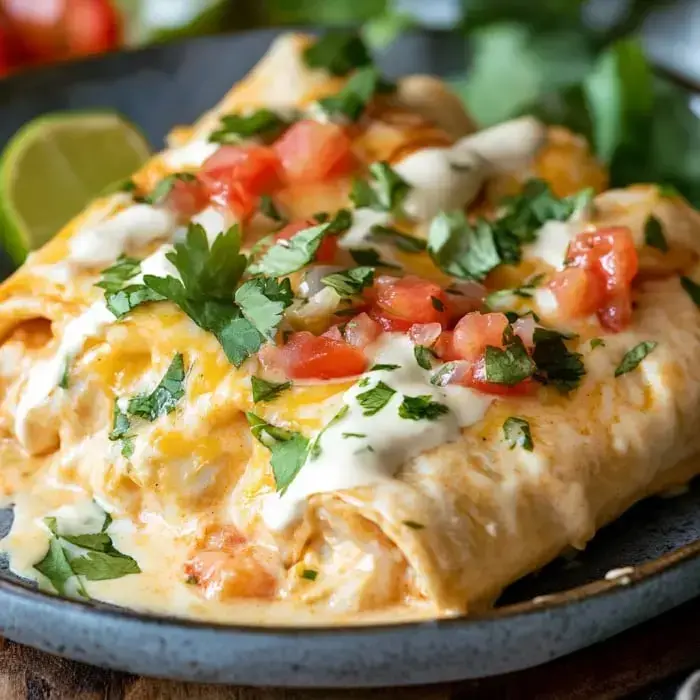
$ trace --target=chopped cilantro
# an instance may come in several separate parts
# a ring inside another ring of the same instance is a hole
[[[316,436],[310,446],[309,453],[310,458],[313,460],[317,459],[321,452],[321,448],[320,443],[321,439],[327,430],[345,417],[349,409],[349,405],[343,405],[333,417],[321,430]]]
[[[115,292],[121,290],[125,282],[139,274],[140,270],[140,261],[122,254],[113,265],[101,272],[102,276],[100,280],[95,286],[102,288],[107,292]]]
[[[70,380],[70,360],[67,360],[64,365],[63,371],[60,379],[58,383],[58,387],[65,390],[69,388]]]
[[[423,529],[426,527],[422,524],[415,521],[409,520],[405,520],[403,521],[402,521],[404,525],[412,529],[418,530]]]
[[[532,451],[534,446],[532,439],[529,422],[521,418],[512,416],[507,418],[503,425],[504,437],[509,444],[511,450],[518,446],[522,447],[525,451]]]
[[[485,301],[486,304],[491,307],[499,307],[500,301],[515,296],[522,298],[532,298],[537,287],[545,277],[544,273],[534,276],[518,287],[497,290],[487,295]]]
[[[244,283],[235,293],[234,298],[243,315],[262,336],[272,340],[281,321],[284,310],[292,303],[293,295],[289,279],[285,279],[280,282],[270,278],[258,277]]]
[[[430,378],[430,383],[435,386],[445,386],[449,381],[457,366],[457,362],[448,362],[438,369]]]
[[[305,463],[309,449],[309,441],[301,434],[271,425],[253,413],[249,412],[246,414],[253,436],[271,452],[271,463],[277,491],[284,493]]]
[[[449,412],[449,408],[443,404],[433,401],[431,395],[423,395],[419,396],[404,396],[403,400],[398,411],[400,417],[406,419],[415,421],[424,419],[431,421],[436,420],[441,416]]]
[[[379,363],[372,366],[369,371],[392,371],[400,368],[400,365],[394,364],[383,364]]]
[[[128,414],[140,417],[151,422],[162,416],[172,412],[178,402],[185,394],[184,384],[186,375],[183,355],[179,352],[175,356],[162,379],[151,394],[137,396],[129,400],[127,410]]]
[[[115,399],[114,404],[113,422],[112,429],[109,435],[109,439],[112,441],[116,441],[124,438],[128,435],[130,428],[130,422],[128,416],[120,409],[118,399]]]
[[[372,285],[374,278],[374,268],[366,266],[361,266],[340,272],[330,274],[321,279],[322,284],[331,287],[342,297],[350,297],[360,294],[366,288]]]
[[[367,240],[379,243],[387,243],[406,253],[420,253],[426,249],[426,241],[416,237],[409,235],[390,227],[376,224],[371,227]]]
[[[360,266],[382,267],[394,269],[401,269],[400,266],[390,262],[382,260],[380,255],[376,250],[369,248],[365,249],[349,249],[350,254],[356,264]]]
[[[553,330],[536,327],[533,336],[534,347],[533,359],[537,367],[535,379],[545,384],[551,384],[564,393],[576,389],[585,373],[585,368],[581,360],[582,354],[569,351],[564,342],[565,336]]]
[[[155,187],[151,193],[143,198],[144,203],[154,205],[158,205],[163,203],[178,181],[186,183],[191,183],[197,180],[196,176],[190,173],[184,172],[179,172],[164,177]]]
[[[642,341],[625,354],[615,371],[614,377],[618,377],[635,369],[642,361],[646,357],[655,349],[658,344],[656,341]]]
[[[143,284],[132,284],[114,292],[105,292],[105,303],[108,309],[118,320],[140,305],[149,302],[163,301],[165,298]]]
[[[345,32],[332,32],[326,34],[306,49],[303,54],[304,60],[309,67],[324,69],[334,75],[341,76],[346,75],[353,70],[364,66],[371,65],[372,59],[364,42],[357,34]]]
[[[318,572],[314,570],[308,569],[304,569],[301,574],[301,578],[312,581],[315,581],[318,575]]]
[[[317,212],[312,218],[318,223],[328,224],[326,231],[326,235],[336,235],[344,232],[352,226],[353,220],[352,212],[348,209],[339,209],[332,217],[326,212]]]
[[[520,337],[515,335],[510,324],[504,333],[503,341],[505,346],[501,348],[493,346],[486,346],[484,364],[485,368],[486,380],[490,382],[509,386],[513,386],[532,376],[535,370],[535,364],[526,349]]]
[[[431,349],[422,345],[414,345],[414,354],[417,364],[423,369],[428,371],[432,369],[432,359],[436,356]]]
[[[700,307],[700,285],[695,282],[689,277],[685,276],[681,276],[680,281],[681,285],[691,298],[696,306]]]
[[[271,401],[279,396],[283,392],[292,386],[292,382],[277,383],[268,381],[252,375],[251,380],[252,394],[254,403]]]
[[[669,250],[668,244],[660,221],[655,216],[651,215],[646,220],[644,231],[644,236],[646,245],[657,249],[665,253]]]
[[[249,268],[250,274],[257,274],[262,273],[277,277],[289,274],[302,268],[313,260],[323,239],[327,235],[329,224],[325,223],[307,228],[294,235],[291,239],[279,241],[268,249],[259,261]]]
[[[286,219],[281,214],[277,208],[271,196],[265,194],[260,197],[260,210],[263,215],[272,220],[281,224],[286,224]]]
[[[363,410],[364,416],[372,416],[376,414],[387,405],[396,392],[382,381],[380,381],[372,388],[357,395],[357,401]]]
[[[341,434],[344,439],[352,438],[356,438],[360,439],[365,438],[368,436],[366,434],[349,432],[344,432]]]
[[[432,296],[430,298],[432,306],[436,311],[441,312],[445,311],[445,306],[443,302],[439,298]]]
[[[363,180],[354,180],[350,198],[356,208],[366,207],[380,211],[393,212],[399,210],[410,189],[410,185],[397,174],[387,162],[381,161],[370,165],[369,170],[371,177],[371,182]]]
[[[325,115],[332,119],[338,117],[348,119],[353,122],[358,120],[364,112],[367,105],[377,92],[387,91],[388,84],[383,80],[378,70],[370,65],[359,70],[349,79],[340,92],[334,95],[320,99],[317,103],[317,108]]]
[[[220,127],[211,134],[209,138],[210,142],[225,144],[236,144],[252,137],[260,137],[271,139],[278,135],[288,124],[284,119],[274,112],[266,108],[261,108],[247,115],[233,114],[223,116],[220,121]]]
[[[600,338],[594,338],[590,340],[590,346],[591,350],[592,350],[598,347],[604,347],[605,345],[605,341]]]

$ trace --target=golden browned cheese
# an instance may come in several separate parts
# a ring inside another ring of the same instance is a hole
[[[27,576],[46,550],[47,534],[40,519],[60,508],[95,499],[113,515],[115,543],[138,560],[142,574],[87,585],[90,595],[129,606],[208,619],[295,624],[404,619],[457,614],[492,602],[508,583],[546,563],[568,547],[583,547],[597,529],[643,496],[690,476],[686,460],[700,449],[695,423],[700,412],[700,313],[679,283],[677,272],[692,274],[700,249],[700,218],[681,198],[663,198],[653,185],[598,194],[586,222],[594,226],[629,226],[639,250],[642,274],[636,287],[633,323],[620,334],[605,332],[594,318],[569,323],[588,373],[571,396],[543,386],[531,397],[496,397],[479,420],[461,430],[457,438],[410,459],[392,477],[367,485],[312,494],[302,519],[280,532],[267,526],[262,516],[264,500],[275,492],[269,450],[252,439],[245,413],[252,410],[270,423],[312,436],[334,416],[354,379],[296,385],[273,402],[253,404],[249,377],[260,369],[256,358],[237,369],[227,360],[217,340],[168,302],[142,306],[87,340],[71,364],[69,389],[56,389],[29,417],[23,446],[16,437],[17,408],[32,372],[54,355],[69,322],[104,297],[96,285],[102,267],[66,267],[72,239],[88,226],[129,206],[128,196],[118,195],[95,202],[0,287],[0,495],[17,504],[15,528],[5,543],[16,571]],[[435,78],[413,76],[400,81],[397,96],[378,100],[352,134],[354,151],[364,166],[381,159],[396,163],[421,149],[449,146],[476,129],[467,113]],[[258,66],[193,127],[179,127],[170,138],[171,149],[153,158],[134,178],[144,192],[174,169],[169,163],[176,149],[204,140],[223,114],[254,107],[299,108],[338,91],[344,80],[304,67],[302,52],[312,39],[295,35],[278,40]],[[601,193],[608,178],[582,139],[556,127],[524,169],[493,176],[471,212],[493,214],[497,200],[533,175],[545,178],[560,197],[590,187]],[[110,437],[115,399],[152,390],[177,352],[183,355],[187,371],[186,394],[175,411],[139,428],[132,457],[125,457]],[[349,178],[335,182],[289,187],[277,199],[293,219],[348,206]],[[551,264],[528,254],[519,266],[497,268],[485,282],[489,290],[513,286],[535,272],[553,273]],[[535,450],[512,450],[503,439],[503,423],[511,415],[530,421]],[[650,339],[659,345],[635,371],[616,379],[614,370],[627,350]],[[650,213],[661,221],[671,250],[665,255],[644,245],[644,225]],[[450,284],[425,253],[399,256],[406,270]],[[321,333],[329,318],[301,311],[291,325]],[[163,239],[124,251],[142,259],[156,250]],[[248,245],[267,231],[255,219],[245,237]],[[425,225],[407,225],[407,231],[424,237]],[[538,309],[544,321],[559,322],[546,308]],[[595,337],[604,339],[604,346],[590,347]]]

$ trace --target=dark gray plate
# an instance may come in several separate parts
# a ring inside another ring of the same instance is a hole
[[[63,600],[37,591],[0,568],[0,635],[81,661],[142,674],[188,680],[258,685],[320,686],[373,686],[441,682],[506,672],[538,664],[597,642],[700,594],[700,486],[675,499],[649,499],[603,530],[576,561],[559,561],[515,584],[505,593],[497,610],[482,616],[448,621],[364,628],[308,629],[258,628],[204,624],[133,613],[105,605]],[[142,126],[153,143],[158,145],[171,125],[192,121],[250,69],[265,50],[275,32],[265,31],[236,36],[206,39],[109,56],[79,64],[59,66],[0,83],[0,144],[28,119],[50,110],[101,107],[117,108]],[[416,34],[401,41],[381,62],[389,76],[417,71],[443,73],[460,65],[464,51],[459,38],[435,34]],[[601,580],[609,569],[639,564],[628,585]],[[0,514],[0,537],[9,526],[9,513]],[[552,597],[534,604],[530,599],[544,594]]]

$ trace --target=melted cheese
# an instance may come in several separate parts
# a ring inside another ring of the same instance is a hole
[[[387,334],[377,343],[375,364],[396,364],[398,369],[368,372],[343,395],[343,404],[348,410],[341,419],[331,423],[318,437],[319,456],[315,457],[313,451],[295,479],[283,494],[268,497],[264,507],[264,520],[271,529],[282,530],[300,517],[309,496],[316,493],[370,486],[394,476],[399,468],[410,459],[433,448],[459,438],[461,428],[474,424],[482,418],[491,402],[490,397],[459,386],[439,387],[429,384],[432,372],[422,369],[416,362],[412,343],[405,335]],[[450,410],[436,420],[410,420],[399,416],[399,408],[405,396],[429,396],[431,400],[446,406]],[[358,395],[373,389],[380,382],[384,382],[396,392],[386,405],[374,415],[366,415],[357,400]],[[364,437],[345,437],[353,433]]]

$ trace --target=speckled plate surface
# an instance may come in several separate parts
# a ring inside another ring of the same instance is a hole
[[[377,627],[321,629],[260,628],[204,624],[134,613],[109,606],[58,599],[14,578],[0,561],[0,635],[77,660],[147,675],[187,680],[253,685],[342,687],[417,684],[448,681],[507,672],[542,663],[611,636],[700,594],[700,483],[673,499],[654,498],[641,503],[596,536],[585,552],[574,559],[558,561],[509,588],[494,611],[478,617]],[[155,146],[175,123],[189,123],[212,104],[256,63],[275,34],[271,30],[242,35],[204,39],[108,56],[82,63],[55,67],[0,82],[0,145],[27,120],[50,110],[116,107],[140,125]],[[422,32],[405,38],[379,60],[389,76],[413,72],[445,73],[459,67],[464,53],[460,38]],[[634,566],[632,574],[605,581],[606,571]],[[11,511],[0,511],[0,537],[10,528]],[[0,260],[0,270],[6,274],[11,268],[5,257]]]

